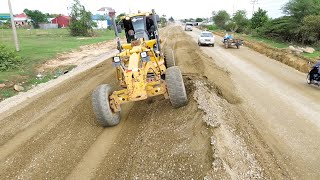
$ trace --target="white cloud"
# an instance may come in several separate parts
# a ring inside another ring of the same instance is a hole
[[[94,11],[102,7],[113,7],[118,13],[125,12],[137,12],[138,10],[145,11],[149,11],[154,7],[159,14],[165,14],[168,16],[172,16],[175,18],[210,17],[212,11],[217,11],[222,9],[227,10],[230,14],[239,9],[245,9],[250,17],[252,12],[251,0],[196,0],[192,1],[180,0],[161,0],[157,1],[147,0],[106,0],[108,1],[100,0],[81,0],[81,2],[89,11]],[[67,7],[71,5],[72,0],[56,0],[52,1],[46,0],[11,0],[14,13],[17,14],[22,12],[26,8],[34,10],[36,9],[46,13],[59,13],[68,14]],[[257,5],[256,8],[260,6],[264,9],[268,10],[270,16],[274,17],[282,16],[280,7],[289,0],[260,0]],[[8,9],[7,0],[0,0],[0,13],[7,13]]]

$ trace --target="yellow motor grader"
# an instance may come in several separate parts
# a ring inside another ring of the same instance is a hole
[[[116,78],[119,82],[119,84],[122,89],[118,91],[113,91],[111,86],[106,84],[99,85],[92,93],[92,103],[94,112],[98,123],[105,127],[117,125],[120,121],[121,104],[127,103],[133,101],[137,101],[144,100],[150,97],[162,95],[171,102],[172,106],[176,108],[186,105],[188,101],[186,92],[181,72],[175,64],[173,50],[169,49],[162,50],[158,31],[159,16],[153,10],[149,13],[141,13],[125,16],[120,19],[125,31],[127,41],[126,45],[121,43],[114,17],[112,17],[113,24],[117,41],[117,46],[119,53],[113,57],[113,65],[116,69]]]

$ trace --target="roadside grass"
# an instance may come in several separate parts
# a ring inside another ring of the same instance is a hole
[[[306,57],[314,59],[320,60],[320,51],[316,51],[312,54],[306,53],[302,54]]]
[[[14,96],[16,94],[14,90],[10,89],[0,89],[0,96],[1,94],[0,100],[3,98],[4,99]]]
[[[277,40],[260,37],[254,36],[246,36],[246,38],[248,38],[250,40],[259,41],[257,42],[262,42],[271,46],[271,47],[278,48],[286,48],[290,46],[288,43],[285,43]]]
[[[22,66],[18,69],[12,70],[4,72],[0,72],[0,82],[8,82],[12,81],[17,82],[26,81],[28,85],[34,83],[38,84],[41,83],[46,82],[53,78],[53,77],[41,79],[40,81],[33,80],[36,74],[35,69],[36,66],[45,62],[45,61],[55,57],[58,53],[67,52],[72,50],[77,49],[81,46],[86,45],[93,44],[113,39],[114,37],[114,31],[110,30],[95,30],[94,32],[96,36],[92,37],[73,37],[69,35],[68,29],[53,29],[47,30],[33,29],[29,30],[25,29],[18,29],[17,32],[20,45],[20,51],[16,54],[22,58]],[[15,47],[13,41],[12,30],[8,29],[0,29],[0,43],[6,46],[8,49],[15,50]],[[12,88],[8,89],[0,89],[0,98],[7,98],[15,94],[14,90]]]
[[[243,37],[244,37],[244,40],[248,40],[265,43],[266,44],[274,48],[287,48],[293,44],[288,43],[280,41],[280,40],[273,39],[256,36],[248,35],[237,34],[238,36]],[[320,59],[320,47],[313,47],[317,51],[313,51],[315,52],[311,54],[309,53],[302,53],[301,55],[307,58],[309,58],[315,60]],[[303,47],[306,45],[297,45]]]

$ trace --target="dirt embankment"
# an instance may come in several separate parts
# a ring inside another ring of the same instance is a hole
[[[300,71],[306,73],[310,70],[308,62],[309,60],[313,63],[313,60],[291,53],[288,49],[284,49],[274,48],[262,42],[253,41],[246,38],[241,38],[244,40],[244,44],[245,46],[269,57],[283,63]],[[226,34],[222,32],[214,32],[214,34],[215,34],[222,37]]]

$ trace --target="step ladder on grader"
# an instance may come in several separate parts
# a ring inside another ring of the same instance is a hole
[[[158,30],[159,17],[153,9],[151,13],[141,13],[125,16],[120,19],[125,31],[127,42],[126,44],[121,44],[114,16],[112,18],[114,28],[117,41],[117,46],[119,53],[113,57],[113,65],[116,69],[116,77],[122,90],[117,91],[113,91],[111,86],[107,84],[100,85],[92,92],[92,103],[97,122],[104,127],[113,126],[117,125],[120,121],[121,104],[127,103],[133,101],[137,101],[144,100],[150,97],[162,95],[171,102],[172,106],[176,108],[186,105],[188,101],[186,92],[181,72],[179,68],[175,65],[173,49],[167,48],[163,50],[160,45],[160,40]]]

